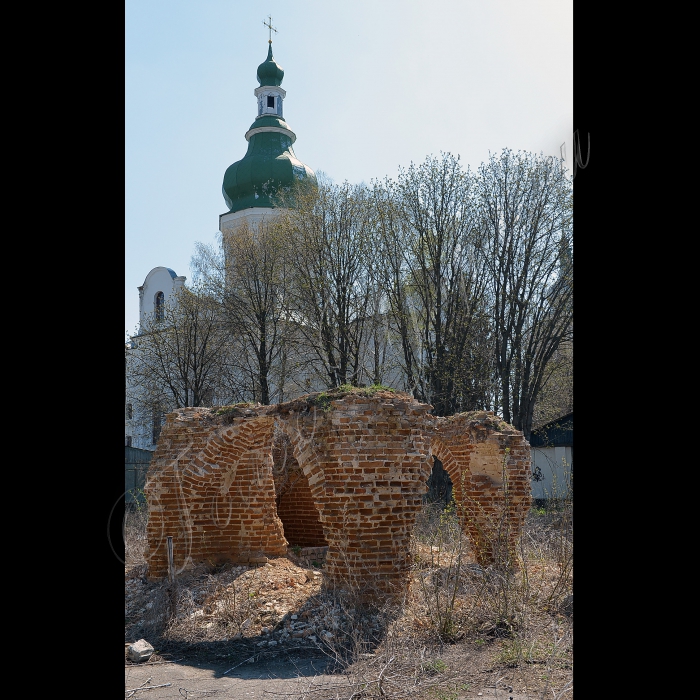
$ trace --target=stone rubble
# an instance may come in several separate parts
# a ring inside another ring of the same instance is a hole
[[[292,647],[314,645],[334,648],[346,646],[358,622],[352,619],[353,610],[343,610],[336,598],[322,592],[323,573],[300,566],[287,557],[277,557],[260,566],[238,565],[218,574],[181,575],[179,585],[179,605],[176,619],[170,623],[170,633],[177,636],[180,629],[183,637],[205,641],[248,640],[262,648],[287,646]],[[150,581],[144,576],[132,576],[128,570],[125,585],[126,642],[144,633],[143,625],[149,609],[154,609],[154,600],[165,584]],[[379,633],[379,618],[375,616],[362,622],[369,633]]]

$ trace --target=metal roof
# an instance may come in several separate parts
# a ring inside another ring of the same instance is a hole
[[[538,428],[531,431],[530,442],[531,447],[573,446],[573,411],[542,425]]]

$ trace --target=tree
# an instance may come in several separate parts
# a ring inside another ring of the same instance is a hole
[[[217,247],[198,244],[192,263],[196,287],[185,290],[146,324],[129,354],[142,405],[174,407],[250,400],[268,404],[311,389],[311,381],[330,389],[344,384],[385,383],[407,390],[442,416],[474,409],[493,410],[529,437],[533,424],[563,407],[572,411],[571,360],[573,333],[573,184],[554,159],[506,150],[472,172],[448,152],[400,171],[397,179],[366,185],[335,184],[321,174],[313,187],[303,183],[278,194],[268,219],[221,236]]]
[[[176,408],[205,405],[211,401],[219,389],[226,362],[227,338],[220,325],[217,304],[203,289],[182,288],[174,293],[166,304],[142,323],[140,331],[133,339],[133,346],[129,353],[129,373],[133,402],[143,410],[161,413]]]
[[[572,183],[555,159],[506,149],[479,167],[477,184],[480,228],[479,243],[489,270],[492,319],[495,336],[495,368],[500,387],[500,399],[504,420],[520,430],[529,438],[537,399],[546,384],[555,354],[572,336],[573,304],[573,200]]]
[[[547,365],[545,372],[545,377],[542,388],[537,397],[533,414],[533,428],[543,425],[573,411],[573,344],[572,340],[566,340],[556,351]]]
[[[313,373],[314,366],[321,367],[319,375],[328,387],[336,387],[347,383],[356,385],[361,381],[366,365],[366,334],[375,310],[372,303],[375,290],[371,241],[371,212],[366,188],[362,186],[336,185],[321,175],[318,179],[318,190],[294,191],[294,207],[289,207],[281,221],[286,230],[289,273],[287,290],[288,318],[295,328],[298,341],[297,367],[303,375]],[[309,359],[303,364],[304,349]]]
[[[417,398],[432,404],[437,415],[449,415],[457,411],[479,408],[488,400],[490,384],[490,344],[486,300],[487,283],[484,264],[476,244],[475,207],[473,193],[473,176],[462,168],[458,158],[448,153],[439,158],[429,157],[419,166],[412,165],[405,171],[401,171],[397,182],[386,181],[382,186],[375,185],[374,194],[381,243],[383,279],[395,330],[400,338],[408,387]]]
[[[200,281],[219,305],[221,323],[227,330],[230,341],[229,356],[234,364],[227,373],[230,390],[234,388],[251,400],[267,405],[274,399],[284,401],[284,360],[285,342],[288,338],[289,324],[286,320],[285,302],[288,286],[286,279],[284,229],[271,218],[255,224],[242,223],[235,231],[220,235],[220,249],[198,243],[191,265],[196,279]]]

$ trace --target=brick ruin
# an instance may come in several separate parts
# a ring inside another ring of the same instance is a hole
[[[167,537],[172,536],[175,573],[198,563],[265,562],[265,557],[286,556],[288,547],[328,546],[325,569],[326,585],[360,589],[366,592],[403,592],[411,562],[409,541],[436,457],[450,476],[458,515],[471,544],[473,556],[482,565],[513,560],[515,543],[530,505],[530,447],[521,433],[488,412],[470,412],[444,418],[431,415],[431,407],[397,391],[359,391],[309,395],[287,403],[268,406],[237,405],[221,409],[181,408],[167,415],[145,485],[149,506],[149,579],[160,579],[168,575]]]

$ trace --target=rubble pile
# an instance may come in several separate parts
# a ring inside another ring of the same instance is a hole
[[[325,646],[335,649],[348,648],[356,641],[359,626],[371,637],[380,638],[381,621],[378,615],[367,614],[358,618],[353,608],[344,605],[340,597],[322,592],[323,569],[307,568],[292,561],[305,561],[291,556],[274,558],[262,565],[241,565],[227,567],[216,573],[195,570],[177,577],[177,607],[168,607],[167,582],[148,582],[142,570],[126,570],[125,590],[126,642],[147,633],[145,626],[159,615],[167,619],[167,637],[183,641],[249,641],[262,648],[272,647]]]

